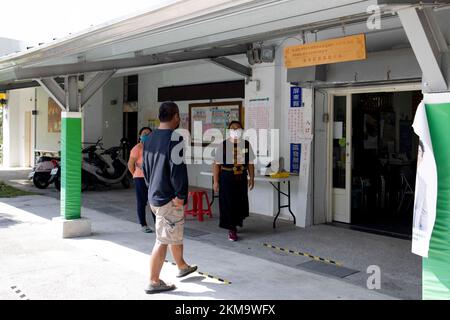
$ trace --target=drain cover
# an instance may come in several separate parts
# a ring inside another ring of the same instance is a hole
[[[344,278],[355,273],[359,272],[359,271],[339,266],[318,261],[307,261],[309,262],[302,263],[298,265],[296,265],[300,268],[309,270],[323,274],[330,275],[335,277]]]
[[[210,234],[209,232],[200,231],[195,229],[187,228],[185,226],[184,230],[184,234],[187,236],[192,237],[197,237]]]

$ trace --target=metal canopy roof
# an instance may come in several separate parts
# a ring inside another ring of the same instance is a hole
[[[173,1],[173,3],[161,8],[95,27],[69,37],[40,46],[34,49],[0,58],[0,84],[14,85],[15,81],[30,80],[54,76],[99,71],[123,69],[197,59],[203,59],[245,53],[249,44],[256,42],[290,34],[298,34],[300,30],[318,30],[332,26],[341,25],[347,21],[364,21],[368,15],[366,11],[369,5],[388,4],[388,0],[317,0],[313,1],[285,0],[217,0],[211,1],[191,0]]]

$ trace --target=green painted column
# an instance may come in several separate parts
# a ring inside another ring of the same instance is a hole
[[[427,300],[434,299],[450,299],[450,103],[425,103],[425,106],[437,169],[438,181],[438,192],[437,197],[436,220],[430,242],[428,258],[423,258],[423,277],[422,281],[423,287],[423,299]]]
[[[81,169],[82,161],[81,146],[82,132],[81,112],[62,112],[61,122],[61,208],[61,216],[68,220],[79,219],[81,216]]]

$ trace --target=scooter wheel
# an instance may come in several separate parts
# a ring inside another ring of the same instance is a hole
[[[40,189],[45,189],[47,188],[49,184],[48,179],[49,181],[49,177],[45,175],[35,173],[33,177],[33,182],[36,187]]]

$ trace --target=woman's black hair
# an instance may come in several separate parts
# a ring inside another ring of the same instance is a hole
[[[150,127],[142,127],[139,131],[138,136],[140,136],[144,130],[149,130],[151,134],[152,130]]]
[[[231,121],[228,126],[228,129],[230,129],[233,124],[238,124],[243,130],[243,126],[241,122],[236,120],[232,121]]]

